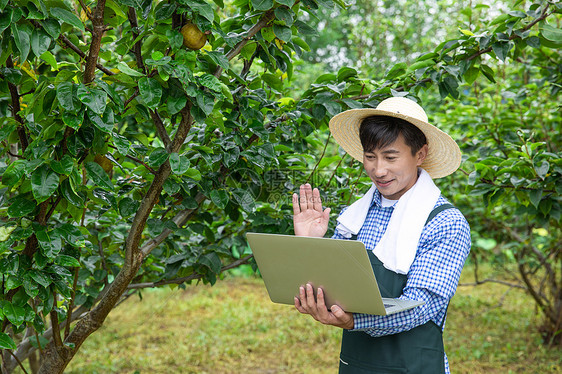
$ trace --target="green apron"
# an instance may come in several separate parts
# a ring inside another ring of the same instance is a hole
[[[378,337],[373,337],[364,332],[344,330],[342,340],[339,371],[340,374],[364,374],[369,373],[388,374],[401,373],[424,374],[445,374],[444,349],[442,335],[443,320],[440,326],[431,321],[407,331],[396,334]],[[369,256],[379,287],[382,297],[391,298],[396,298],[401,295],[406,284],[407,275],[398,274],[385,268],[382,263],[372,252],[368,251]],[[448,203],[436,208],[430,215],[426,224],[440,211],[454,207]]]

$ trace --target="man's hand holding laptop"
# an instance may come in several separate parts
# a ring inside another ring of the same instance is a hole
[[[326,234],[328,227],[330,208],[323,210],[319,190],[316,188],[312,189],[310,184],[300,185],[300,197],[295,193],[292,200],[294,216],[293,216],[295,236],[303,236],[322,237]],[[325,303],[323,290],[318,288],[316,298],[311,284],[300,286],[299,297],[295,297],[295,306],[298,311],[303,314],[308,314],[321,323],[347,329],[353,329],[354,325],[353,314],[345,311],[337,305],[333,305],[328,309]]]

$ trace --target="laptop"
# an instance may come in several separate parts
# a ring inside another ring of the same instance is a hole
[[[257,233],[247,233],[247,239],[263,279],[271,300],[276,303],[294,305],[294,297],[299,295],[299,287],[311,283],[315,291],[319,288],[323,289],[327,307],[338,305],[348,312],[382,315],[392,314],[424,304],[422,301],[382,298],[373,271],[366,248],[360,241]]]

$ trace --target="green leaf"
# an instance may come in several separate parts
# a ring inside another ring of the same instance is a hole
[[[221,209],[225,208],[229,201],[229,197],[228,193],[224,190],[212,190],[210,193],[210,197],[212,202],[218,207]]]
[[[296,0],[276,0],[277,3],[284,5],[290,8],[291,7],[294,5],[295,1]]]
[[[285,25],[289,26],[293,25],[295,13],[290,9],[282,7],[276,7],[274,11],[275,16],[278,20],[282,21]]]
[[[233,196],[235,200],[245,211],[250,212],[254,209],[255,205],[255,199],[250,192],[245,189],[234,189],[232,192]]]
[[[291,40],[292,34],[291,28],[286,26],[275,24],[274,23],[273,29],[275,36],[279,39],[285,42],[289,42]]]
[[[29,270],[28,273],[37,283],[46,288],[47,287],[52,283],[51,279],[43,273],[39,271],[35,270]]]
[[[25,320],[26,312],[24,308],[13,304],[8,302],[4,305],[3,310],[4,315],[12,324],[16,326],[20,326]]]
[[[119,212],[121,216],[125,218],[130,216],[132,215],[138,210],[139,204],[138,202],[129,197],[125,197],[119,201]]]
[[[318,31],[307,24],[299,20],[294,21],[294,25],[297,29],[299,33],[305,36],[316,36],[318,35]]]
[[[172,94],[168,97],[167,102],[167,106],[168,112],[171,116],[178,113],[184,108],[187,103],[187,97],[181,92],[177,93],[179,94]]]
[[[177,175],[181,175],[187,171],[190,165],[190,163],[189,159],[185,156],[181,155],[181,156],[177,153],[171,153],[169,159],[172,172]]]
[[[35,234],[40,246],[42,254],[47,258],[52,259],[61,251],[62,247],[62,241],[59,232],[54,230],[48,231],[43,228],[42,230],[38,230]]]
[[[511,43],[507,42],[497,42],[492,44],[492,48],[497,57],[502,61],[505,61],[509,52],[511,48]]]
[[[262,76],[263,81],[267,83],[267,85],[273,88],[278,91],[282,91],[283,89],[283,83],[277,75],[269,73],[264,73]]]
[[[40,56],[47,51],[51,43],[51,39],[48,34],[41,29],[33,29],[31,37],[31,47],[33,52],[36,56]]]
[[[55,263],[58,265],[66,267],[80,267],[80,262],[75,258],[71,256],[65,255],[60,255],[55,259]]]
[[[41,21],[43,28],[53,39],[57,39],[60,35],[61,30],[61,26],[59,22],[54,19],[51,18]]]
[[[230,67],[229,62],[226,56],[222,53],[218,51],[206,51],[207,54],[211,59],[216,64],[226,70]]]
[[[205,74],[199,78],[199,82],[204,86],[216,92],[221,92],[222,88],[221,82],[218,79],[218,78],[210,74]]]
[[[530,201],[535,208],[538,208],[540,202],[541,202],[543,190],[541,189],[537,189],[535,190],[531,190],[529,193],[529,197]]]
[[[88,175],[91,178],[95,185],[107,190],[113,190],[114,187],[108,175],[100,165],[95,162],[86,162],[84,165]]]
[[[105,91],[98,89],[86,87],[84,84],[79,84],[77,91],[77,95],[80,101],[88,107],[97,114],[102,115],[106,108],[107,98],[107,94]]]
[[[545,160],[543,161],[542,161],[541,165],[537,167],[535,167],[535,170],[537,174],[540,178],[544,180],[549,170],[550,166],[549,162]]]
[[[293,43],[302,49],[306,51],[310,51],[310,47],[304,40],[299,37],[295,35],[295,36],[292,37],[291,42]]]
[[[494,72],[489,66],[485,65],[481,65],[480,68],[480,69],[482,72],[492,83],[496,83],[496,82],[494,78]]]
[[[201,174],[198,169],[190,168],[182,175],[184,175],[196,181],[202,180],[201,179]]]
[[[478,76],[480,72],[480,69],[476,67],[472,66],[474,67],[470,67],[464,74],[464,77],[467,84],[471,85],[474,83]]]
[[[210,23],[214,21],[214,14],[213,7],[209,4],[205,2],[199,2],[189,1],[189,6],[203,17],[207,19]]]
[[[84,32],[85,30],[84,25],[80,19],[73,13],[67,10],[58,7],[50,8],[50,12],[52,16],[61,21],[71,25],[79,29]]]
[[[84,236],[78,227],[68,223],[67,223],[55,229],[56,233],[63,239],[64,239],[66,243],[74,247],[85,247],[85,241]]]
[[[169,154],[167,153],[166,149],[162,148],[157,148],[153,150],[153,151],[150,155],[148,161],[148,165],[153,168],[157,168],[161,166],[168,158]]]
[[[59,184],[59,177],[48,165],[44,164],[32,172],[31,181],[32,191],[35,198],[38,204],[48,199],[56,190]]]
[[[203,112],[206,116],[207,116],[212,113],[214,107],[215,101],[214,103],[214,98],[209,95],[208,95],[203,92],[199,92],[197,96],[196,97],[196,101],[197,105]]]
[[[17,183],[25,173],[25,168],[28,163],[24,160],[16,160],[7,167],[2,176],[2,184],[7,186],[11,186]]]
[[[0,141],[2,141],[7,138],[16,130],[17,126],[16,122],[12,122],[8,122],[4,123],[0,129]]]
[[[159,105],[162,94],[162,88],[159,82],[156,79],[144,77],[139,79],[139,89],[140,95],[146,106],[152,109],[156,109]]]
[[[10,217],[15,218],[22,217],[29,214],[33,212],[37,206],[36,202],[20,196],[12,200],[7,212]]]
[[[200,257],[198,262],[203,265],[209,268],[213,273],[218,274],[219,274],[222,268],[222,263],[217,253],[215,252],[211,252],[205,254]]]
[[[11,7],[0,13],[0,34],[7,28],[10,26],[12,19],[12,14],[13,12]]]
[[[99,115],[91,111],[87,112],[89,120],[94,124],[94,126],[103,132],[107,133],[111,133],[113,129],[114,125],[113,121],[107,122]]]
[[[66,179],[62,181],[61,186],[61,193],[62,195],[68,202],[77,207],[82,207],[84,203],[83,199],[75,192],[70,183],[69,179]]]
[[[562,43],[562,29],[557,28],[546,23],[543,23],[540,27],[540,31],[542,36],[546,39],[553,42],[558,43]]]
[[[12,33],[16,46],[20,53],[20,61],[22,62],[26,60],[30,50],[30,36],[24,28],[20,28],[17,23],[12,23],[11,27],[12,29]]]
[[[73,83],[70,81],[62,82],[58,85],[56,89],[56,95],[59,103],[62,108],[70,112],[75,113],[79,108],[74,105],[74,98],[75,92]]]
[[[130,76],[137,77],[142,77],[146,76],[144,74],[133,69],[129,67],[126,63],[122,62],[119,62],[117,65],[118,70],[119,70],[125,74]]]
[[[265,27],[260,30],[261,35],[265,41],[272,43],[271,42],[275,39],[275,34],[272,27]]]
[[[395,78],[405,73],[407,68],[407,64],[405,63],[398,63],[391,67],[385,75],[385,78],[390,80]]]
[[[70,112],[64,111],[62,115],[62,119],[64,124],[74,129],[74,130],[78,130],[81,126],[84,120],[84,111],[81,111],[77,114],[72,113]]]
[[[458,88],[458,82],[453,76],[449,75],[447,75],[439,85],[440,90],[440,92],[443,86],[443,88],[447,94],[451,95],[452,98],[458,99],[459,95]]]
[[[252,5],[254,9],[262,11],[265,11],[271,9],[273,6],[273,0],[251,0]]]
[[[0,348],[3,349],[9,349],[13,350],[17,349],[17,346],[9,335],[3,332],[0,332]]]
[[[131,145],[128,139],[120,135],[113,133],[112,140],[118,151],[121,155],[127,155]]]
[[[51,169],[59,174],[68,175],[72,172],[74,165],[74,160],[68,155],[64,155],[62,159],[59,161],[52,161],[51,164]]]

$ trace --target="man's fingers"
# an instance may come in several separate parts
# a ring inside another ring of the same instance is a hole
[[[314,210],[319,211],[317,212],[322,212],[322,204],[319,190],[316,188],[313,189],[312,197],[312,201]]]
[[[298,194],[294,193],[292,197],[293,212],[295,216],[301,212],[299,204],[299,198]]]
[[[314,313],[316,310],[316,299],[315,297],[313,288],[311,284],[307,284],[306,287],[306,301],[308,309],[313,311]]]
[[[325,323],[329,321],[329,313],[330,313],[327,308],[325,302],[323,291],[321,288],[318,288],[317,293],[316,303],[317,305],[318,314],[321,320]]]
[[[308,209],[307,189],[306,185],[301,185],[300,188],[300,196],[299,200],[300,204],[300,210],[303,211]]]
[[[294,299],[294,304],[296,308],[299,312],[303,314],[307,314],[307,313],[302,306],[299,298],[295,296]]]
[[[307,203],[307,208],[310,209],[314,209],[314,205],[313,190],[310,184],[306,182],[305,187],[305,195]]]

